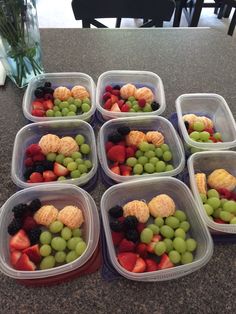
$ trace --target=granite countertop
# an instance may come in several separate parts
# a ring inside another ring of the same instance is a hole
[[[113,69],[149,70],[157,73],[163,80],[166,96],[167,109],[163,115],[167,117],[174,111],[175,98],[184,93],[199,92],[211,92],[220,94],[225,98],[236,118],[236,102],[235,84],[236,62],[235,54],[236,50],[235,42],[228,36],[224,35],[217,31],[206,29],[168,29],[110,30],[94,29],[90,30],[72,29],[42,29],[41,33],[44,63],[46,72],[64,72],[79,71],[87,73],[92,76],[95,81],[102,72]],[[205,267],[192,274],[179,279],[166,282],[148,283],[133,282],[122,278],[112,282],[107,282],[102,279],[100,272],[74,280],[68,283],[46,288],[26,288],[18,284],[13,280],[0,273],[0,301],[1,313],[74,313],[200,313],[234,313],[236,306],[236,244],[215,245],[213,257]],[[15,136],[18,130],[27,123],[23,115],[21,105],[24,91],[16,88],[8,79],[6,86],[0,90],[1,100],[1,119],[0,123],[1,153],[0,171],[1,175],[0,200],[0,205],[17,190],[11,180],[10,173],[11,156]],[[98,205],[105,188],[100,182],[98,187],[91,193]]]

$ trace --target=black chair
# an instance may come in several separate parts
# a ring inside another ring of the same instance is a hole
[[[228,35],[232,36],[233,35],[236,24],[236,0],[223,0],[223,2],[220,9],[218,16],[219,20],[220,19],[223,17],[229,17],[230,13],[233,7],[235,10],[232,18],[230,24],[228,31]]]
[[[96,20],[100,18],[117,18],[116,27],[120,27],[122,17],[123,18],[140,18],[144,20],[144,24],[139,27],[162,27],[164,21],[170,21],[172,15],[175,7],[175,0],[116,0],[72,0],[72,7],[74,15],[76,20],[82,20],[82,24],[84,28],[90,28],[91,24],[99,28],[106,28],[108,27]]]

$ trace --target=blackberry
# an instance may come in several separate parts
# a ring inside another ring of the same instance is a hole
[[[54,166],[54,162],[46,160],[44,160],[42,164],[44,168],[44,170],[53,170]]]
[[[127,135],[130,131],[130,128],[127,126],[122,126],[124,127],[120,127],[117,129],[118,133],[122,135],[123,136]]]
[[[138,221],[136,217],[134,216],[127,216],[124,221],[124,226],[127,230],[131,229],[135,229],[138,223]]]
[[[44,94],[44,90],[40,87],[38,88],[34,91],[34,94],[37,99],[38,98],[43,98]]]
[[[158,103],[154,101],[151,105],[153,111],[155,111],[159,109],[160,107],[159,103]]]
[[[43,90],[44,90],[44,94],[53,94],[54,93],[54,89],[53,89],[50,87],[44,87]]]
[[[139,234],[135,229],[131,229],[127,231],[125,235],[125,237],[126,239],[135,243],[136,242],[139,240]]]
[[[12,210],[13,214],[14,212],[14,217],[17,218],[22,218],[24,215],[29,209],[28,205],[26,204],[21,203],[15,206],[14,207]]]
[[[29,204],[29,208],[31,212],[36,212],[37,210],[41,208],[41,203],[39,199],[35,199]]]
[[[110,222],[110,227],[112,231],[119,232],[123,230],[123,223],[117,220]]]
[[[35,172],[43,173],[45,169],[43,165],[37,165],[35,168]]]
[[[116,85],[112,88],[115,90],[120,90],[121,87],[118,85]]]
[[[118,218],[122,216],[123,216],[123,209],[122,207],[117,205],[118,206],[115,206],[109,209],[109,211],[108,211],[110,216],[114,218]]]
[[[51,87],[51,82],[45,82],[44,87]]]
[[[189,122],[188,121],[184,121],[185,126],[188,131],[189,128]]]
[[[28,180],[30,176],[34,171],[34,168],[32,167],[28,167],[25,171],[23,175],[26,180]]]
[[[27,232],[29,233],[27,233],[30,240],[31,245],[37,244],[39,241],[40,236],[41,232],[41,229],[37,228],[33,229],[29,231]]]
[[[22,228],[22,223],[21,219],[13,219],[11,223],[8,226],[8,233],[13,236],[14,235]]]
[[[121,134],[117,133],[113,133],[108,136],[108,140],[114,143],[116,143],[120,142],[123,138]]]

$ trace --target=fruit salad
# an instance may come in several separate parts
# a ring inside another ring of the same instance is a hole
[[[61,138],[53,134],[47,134],[42,136],[39,142],[29,145],[26,149],[24,163],[25,168],[24,175],[25,180],[29,183],[36,183],[66,180],[67,179],[74,179],[86,176],[93,166],[89,158],[90,151],[91,151],[90,147],[86,142],[85,136],[81,134],[77,134],[74,138],[70,136],[61,137]]]
[[[208,176],[204,173],[199,173],[195,174],[195,178],[198,190],[206,213],[210,219],[214,220],[214,222],[224,224],[236,224],[236,193],[232,191],[236,188],[236,178],[234,176],[224,169],[215,169],[215,170],[208,175]]]
[[[147,174],[157,173],[174,170],[172,163],[172,153],[168,145],[165,141],[164,135],[160,132],[156,131],[150,131],[145,133],[137,130],[131,130],[128,126],[118,127],[116,132],[112,133],[108,136],[108,140],[105,145],[107,158],[110,170],[116,174],[124,176]]]
[[[109,111],[114,112],[150,112],[158,110],[160,106],[156,100],[152,90],[146,86],[138,87],[133,84],[129,83],[122,86],[118,85],[110,85],[106,86],[102,99],[103,99],[103,108]]]
[[[91,104],[90,95],[86,88],[82,86],[77,85],[72,88],[71,89],[65,86],[61,86],[53,88],[51,82],[45,82],[44,86],[40,86],[35,89],[34,94],[35,98],[32,103],[32,108],[31,115],[39,117],[62,117],[67,116],[67,117],[79,115],[88,112],[91,108]]]
[[[177,209],[174,201],[168,194],[160,194],[149,200],[133,200],[122,206],[117,205],[109,209],[109,215],[112,240],[115,247],[117,258],[120,265],[128,271],[136,273],[149,272],[165,269],[184,264],[192,263],[194,259],[194,253],[197,247],[197,241],[191,237],[191,226],[184,211]]]
[[[12,210],[14,217],[8,227],[8,232],[11,237],[9,241],[10,257],[10,263],[15,269],[23,271],[30,271],[50,269],[73,261],[80,257],[85,252],[87,245],[83,238],[83,229],[84,217],[81,209],[72,205],[68,205],[60,210],[50,204],[42,205],[40,199],[35,199],[28,204],[17,204]]]

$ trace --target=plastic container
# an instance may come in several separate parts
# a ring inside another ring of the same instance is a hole
[[[131,280],[144,281],[163,281],[178,278],[191,273],[199,269],[209,261],[213,252],[213,245],[211,236],[203,220],[199,213],[198,206],[193,197],[188,187],[183,183],[175,178],[167,177],[161,178],[152,178],[139,181],[135,181],[119,184],[109,188],[103,195],[101,201],[101,211],[103,224],[110,258],[115,269],[123,276]],[[132,200],[150,200],[157,195],[163,193],[168,194],[175,202],[177,208],[182,210],[186,213],[191,226],[191,236],[197,241],[198,245],[193,262],[189,264],[177,266],[169,269],[159,270],[154,272],[138,273],[133,273],[126,270],[120,265],[116,257],[115,250],[112,240],[109,223],[108,210],[112,207],[116,205],[122,206],[126,203]]]
[[[115,118],[128,117],[138,116],[153,115],[159,115],[163,113],[166,106],[164,89],[162,81],[160,77],[156,74],[152,72],[146,71],[131,71],[123,70],[121,71],[115,70],[113,71],[109,71],[102,73],[98,79],[97,85],[96,96],[96,104],[97,108],[101,113],[104,120],[107,120]],[[148,87],[153,91],[155,100],[159,103],[160,107],[158,110],[151,112],[111,112],[103,108],[103,104],[102,97],[104,93],[106,85],[118,85],[122,86],[128,83],[132,83],[137,87]]]
[[[23,112],[26,118],[27,119],[34,122],[50,121],[57,120],[66,120],[73,119],[75,120],[80,119],[88,122],[95,112],[96,108],[95,101],[95,94],[96,86],[92,78],[88,75],[84,73],[74,72],[70,72],[68,73],[45,73],[37,76],[32,79],[29,84],[26,90],[23,100]],[[65,87],[71,88],[76,85],[81,85],[85,87],[88,91],[90,95],[91,103],[91,107],[90,111],[79,115],[66,117],[36,117],[31,114],[32,108],[32,102],[35,98],[34,94],[34,90],[38,87],[44,84],[46,81],[50,81],[52,83],[52,87],[67,86]]]
[[[54,183],[50,185],[36,186],[20,191],[12,195],[3,205],[0,212],[0,270],[7,276],[17,279],[31,279],[44,278],[59,275],[77,269],[86,263],[90,259],[98,244],[100,229],[98,212],[94,201],[90,195],[80,188],[73,185]],[[49,203],[61,209],[67,205],[74,205],[79,207],[83,212],[84,218],[85,220],[83,228],[85,240],[87,244],[87,249],[78,259],[70,263],[47,270],[27,271],[19,271],[14,269],[11,265],[9,260],[10,256],[10,252],[8,244],[9,242],[9,236],[7,232],[7,227],[13,218],[12,209],[14,206],[20,203],[27,203],[38,197],[44,205]]]
[[[39,142],[40,138],[44,135],[50,133],[57,135],[60,137],[65,136],[75,136],[79,133],[85,136],[86,142],[91,146],[91,151],[88,157],[92,161],[93,166],[86,176],[74,179],[69,179],[57,182],[76,184],[75,185],[81,186],[87,183],[96,173],[98,164],[97,159],[95,137],[93,129],[87,122],[80,120],[67,120],[63,121],[61,120],[59,121],[50,121],[40,122],[32,124],[28,124],[18,131],[15,140],[13,150],[11,173],[12,180],[18,187],[23,188],[27,188],[34,185],[45,184],[44,182],[40,183],[27,183],[24,178],[23,175],[25,167],[24,168],[25,150],[30,144]],[[48,185],[55,184],[52,182],[47,182]]]
[[[176,101],[176,108],[178,119],[179,130],[183,139],[185,146],[187,152],[192,147],[198,150],[224,150],[229,149],[236,146],[236,124],[232,114],[224,98],[217,94],[198,93],[194,94],[184,94],[178,97]],[[182,117],[182,116],[186,114],[195,114],[201,116],[206,116],[210,118],[213,122],[216,131],[221,133],[223,142],[211,143],[206,143],[193,141],[189,136]]]
[[[202,172],[208,175],[216,169],[224,169],[236,177],[236,152],[230,151],[216,151],[212,152],[201,152],[193,154],[189,159],[187,164],[189,173],[190,186],[196,201],[198,203],[198,207],[203,220],[213,233],[217,232],[232,233],[236,234],[236,225],[232,224],[220,224],[215,222],[210,219],[206,213],[204,208],[198,191],[196,182],[194,176],[197,172],[198,173]],[[236,189],[233,191],[236,192]]]
[[[166,119],[162,117],[154,116],[148,116],[146,117],[134,117],[114,119],[106,122],[101,128],[98,135],[98,152],[99,160],[104,171],[107,176],[113,180],[117,182],[123,182],[138,179],[142,180],[148,177],[171,176],[175,176],[179,173],[184,169],[185,162],[184,151],[182,144],[179,138],[177,133],[171,123]],[[173,153],[173,158],[172,162],[174,169],[170,171],[159,173],[148,174],[142,175],[136,175],[126,176],[118,175],[114,173],[109,169],[105,148],[105,144],[108,139],[108,135],[117,130],[119,126],[129,126],[131,130],[137,130],[146,132],[149,131],[159,131],[163,134],[165,138],[165,142],[170,146],[170,149]]]

